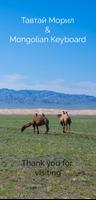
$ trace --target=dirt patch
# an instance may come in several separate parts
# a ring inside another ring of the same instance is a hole
[[[37,109],[0,109],[0,115],[33,115],[35,113],[40,113],[38,114],[44,113],[50,115],[57,115],[58,113],[62,113],[62,110],[58,109],[45,109],[39,108]],[[85,110],[87,109],[78,110],[80,109],[76,110],[68,109],[67,110],[70,115],[96,115],[96,110],[89,109]]]

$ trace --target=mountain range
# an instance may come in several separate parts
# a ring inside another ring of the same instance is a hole
[[[43,108],[96,108],[96,97],[92,96],[84,95],[75,95],[60,93],[51,91],[41,90],[43,91],[35,90],[18,90],[4,89],[0,89],[0,108],[40,108],[38,107]]]

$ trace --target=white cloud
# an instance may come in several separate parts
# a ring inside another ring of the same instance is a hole
[[[15,89],[20,89],[20,84],[21,86],[22,82],[26,80],[26,77],[19,74],[10,74],[6,75],[0,76],[0,88],[4,88]]]
[[[76,93],[85,94],[96,96],[96,82],[88,81],[82,81],[80,82],[72,83],[72,88],[73,88],[75,93],[78,94]]]
[[[19,74],[12,74],[10,75],[5,75],[2,77],[3,79],[8,81],[11,82],[20,81],[25,79],[25,76],[23,76]]]

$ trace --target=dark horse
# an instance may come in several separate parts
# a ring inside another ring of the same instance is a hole
[[[45,125],[46,127],[46,132],[44,133],[48,133],[49,129],[49,121],[44,114],[41,115],[36,113],[33,117],[32,120],[32,122],[30,122],[22,126],[21,131],[22,132],[27,128],[31,126],[33,126],[34,130],[34,133],[37,127],[37,132],[39,135],[39,126],[41,126]]]

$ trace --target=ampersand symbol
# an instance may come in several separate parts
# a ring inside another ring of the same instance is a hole
[[[50,33],[50,30],[48,26],[45,28],[45,33]]]

